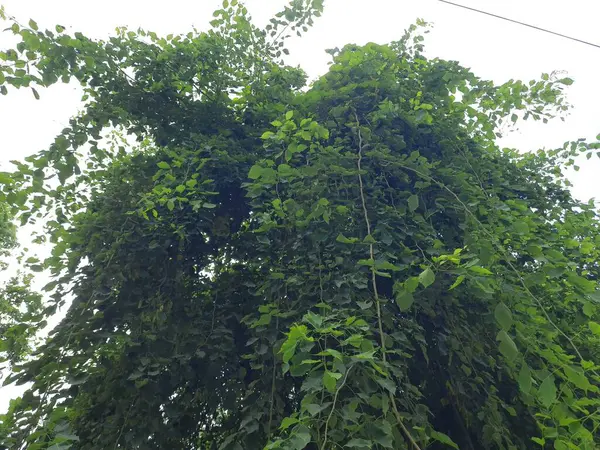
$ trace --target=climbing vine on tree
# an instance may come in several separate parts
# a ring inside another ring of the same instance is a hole
[[[547,121],[568,111],[563,90],[572,80],[549,75],[527,83],[512,80],[500,86],[481,79],[455,62],[424,57],[420,21],[391,45],[352,45],[330,51],[333,61],[327,73],[307,88],[305,73],[282,62],[287,34],[306,31],[324,7],[317,1],[293,1],[263,29],[255,27],[242,3],[225,1],[207,32],[161,37],[151,32],[122,30],[106,41],[95,41],[59,26],[52,31],[6,19],[20,43],[1,54],[0,89],[27,88],[37,97],[51,84],[76,79],[84,88],[83,109],[46,150],[16,163],[16,171],[1,173],[2,197],[24,224],[44,220],[46,231],[35,239],[53,244],[53,253],[42,265],[51,273],[45,315],[69,304],[65,318],[30,358],[16,367],[6,382],[32,385],[3,418],[0,437],[6,448],[355,449],[520,449],[543,448],[592,450],[600,443],[600,366],[599,224],[595,204],[578,202],[571,195],[562,170],[597,152],[600,144],[576,141],[556,150],[523,154],[496,146],[500,126],[527,119]]]

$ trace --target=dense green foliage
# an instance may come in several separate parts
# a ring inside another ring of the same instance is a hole
[[[4,204],[0,204],[0,249],[4,256],[10,248],[14,247],[16,239],[15,232],[15,227],[12,222],[12,218],[10,214],[10,209],[8,205]]]
[[[0,55],[0,89],[46,86],[75,78],[84,86],[84,109],[46,150],[18,163],[15,173],[0,173],[3,199],[25,223],[44,218],[53,253],[43,264],[52,275],[46,315],[72,298],[67,315],[37,352],[10,375],[8,382],[34,383],[3,418],[0,437],[7,448],[142,449],[442,449],[594,449],[598,446],[600,366],[599,222],[593,203],[582,204],[571,197],[561,171],[583,153],[590,157],[599,143],[569,142],[562,149],[525,154],[496,147],[497,130],[504,121],[547,120],[566,111],[562,89],[572,81],[546,75],[530,84],[512,80],[500,86],[480,79],[455,62],[424,58],[417,26],[392,45],[349,46],[335,51],[329,72],[306,89],[304,72],[280,62],[285,34],[309,26],[322,9],[321,3],[293,1],[264,31],[253,27],[243,6],[225,1],[209,32],[167,37],[124,30],[105,42],[63,32],[39,31],[35,23],[10,25],[21,43]],[[108,126],[118,131],[103,140]]]
[[[43,324],[42,319],[42,297],[37,293],[33,292],[30,285],[32,276],[19,273],[7,280],[5,284],[0,289],[0,371],[10,369],[12,365],[22,360],[25,355],[30,351],[30,344],[36,333]],[[8,205],[0,202],[0,258],[9,258],[17,247],[16,231]],[[7,269],[8,264],[0,259],[0,274],[4,275],[3,271]]]

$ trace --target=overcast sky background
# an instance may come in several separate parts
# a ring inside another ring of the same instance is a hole
[[[525,151],[560,147],[565,141],[583,138],[593,139],[600,131],[600,49],[459,8],[434,0],[325,0],[325,11],[305,37],[289,42],[288,64],[301,66],[312,79],[326,72],[330,56],[323,50],[351,43],[364,44],[368,42],[385,43],[399,39],[406,28],[419,17],[435,25],[425,40],[427,56],[455,60],[472,69],[476,75],[501,83],[511,78],[528,80],[556,70],[563,70],[576,82],[567,89],[568,100],[574,107],[565,122],[555,120],[546,125],[539,123],[524,124],[501,140],[501,145]],[[207,29],[213,10],[220,8],[221,0],[105,0],[96,3],[74,0],[0,0],[7,12],[24,24],[32,17],[42,29],[61,24],[70,32],[80,31],[90,37],[106,39],[118,25],[134,29],[140,27],[162,34],[188,32],[194,24],[199,30]],[[81,92],[77,86],[60,84],[40,91],[41,99],[36,101],[29,89],[19,90],[9,89],[9,95],[0,99],[0,170],[13,170],[8,161],[23,158],[46,147],[80,108]],[[556,0],[452,0],[459,3],[568,35],[600,45],[600,2],[593,0],[572,0],[568,3]],[[596,196],[600,201],[600,159],[594,158],[581,164],[581,170],[570,174],[574,195],[584,201]],[[263,24],[286,4],[287,0],[246,0],[245,3],[258,25]],[[0,389],[0,413],[5,412],[9,400],[21,390],[10,387]],[[14,43],[10,33],[0,33],[0,50]],[[25,245],[27,236],[21,232],[20,238]],[[36,285],[44,285],[44,280],[37,280]]]

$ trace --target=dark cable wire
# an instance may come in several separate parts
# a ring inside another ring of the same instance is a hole
[[[521,25],[541,31],[561,37],[581,43],[595,47],[600,49],[600,45],[569,36],[556,32],[532,25],[508,18],[484,11],[479,10],[474,8],[444,0],[437,0],[439,1],[451,5],[473,11],[479,13],[497,18],[503,20]]]

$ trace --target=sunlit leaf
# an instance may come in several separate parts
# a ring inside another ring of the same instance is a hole
[[[419,281],[423,286],[425,288],[429,287],[430,285],[434,283],[435,279],[435,275],[433,271],[429,267],[423,271],[418,277]]]

